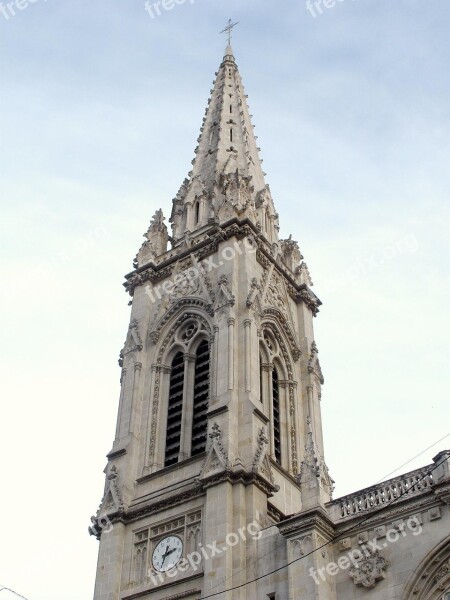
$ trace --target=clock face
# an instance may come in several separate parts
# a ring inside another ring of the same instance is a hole
[[[177,536],[168,536],[159,541],[154,549],[152,557],[152,565],[155,570],[161,572],[165,572],[176,566],[182,557],[183,549],[183,541]]]

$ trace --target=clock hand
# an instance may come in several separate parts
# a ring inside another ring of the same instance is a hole
[[[166,548],[165,554],[163,555],[163,559],[161,564],[161,568],[162,567],[169,553],[169,545],[167,545]]]

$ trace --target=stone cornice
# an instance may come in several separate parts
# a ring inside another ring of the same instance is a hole
[[[201,571],[178,580],[169,580],[166,584],[161,584],[154,588],[154,586],[138,592],[126,593],[128,592],[122,593],[121,600],[133,600],[144,597],[147,597],[154,592],[160,591],[169,588],[173,588],[174,585],[181,584],[185,584],[193,580],[204,577],[203,571]],[[201,594],[201,590],[195,589],[191,589],[172,595],[165,597],[165,600],[180,600],[191,597],[195,594]]]
[[[120,520],[125,523],[137,520],[149,515],[163,511],[193,499],[203,496],[205,492],[198,485],[196,487],[181,493],[175,494],[141,508],[128,510],[122,514]],[[114,518],[110,517],[111,523],[115,522]]]
[[[305,283],[298,284],[295,279],[293,273],[276,257],[272,255],[269,244],[253,222],[247,218],[241,220],[235,217],[220,225],[211,225],[210,230],[206,232],[196,244],[195,237],[191,247],[183,249],[175,248],[168,252],[168,257],[159,263],[150,262],[136,269],[125,276],[126,281],[123,285],[131,295],[135,287],[148,281],[155,282],[171,275],[175,263],[187,259],[193,254],[200,261],[217,250],[219,242],[234,237],[241,239],[249,235],[254,235],[258,247],[257,256],[264,257],[264,261],[274,264],[287,281],[289,293],[297,303],[303,301],[312,311],[314,315],[318,312],[318,308],[322,303],[318,297],[313,293]]]
[[[223,414],[229,411],[229,409],[228,405],[223,405],[218,407],[214,407],[213,405],[208,409],[207,416],[209,418],[215,417],[221,414]]]
[[[152,501],[151,499],[147,505],[133,508],[127,510],[117,511],[107,515],[112,524],[120,522],[125,524],[162,511],[190,500],[203,496],[208,488],[227,482],[233,485],[242,483],[246,486],[254,484],[269,497],[279,490],[279,487],[269,482],[257,472],[234,471],[227,469],[200,480],[190,480],[185,483],[193,487],[182,492],[175,490],[172,493],[168,492],[162,500]],[[138,483],[146,482],[160,475],[161,471],[150,474],[138,479]]]
[[[168,473],[176,470],[189,464],[199,462],[201,465],[201,461],[205,459],[205,453],[204,453],[191,457],[179,462],[174,464],[160,469],[152,473],[147,474],[137,479],[136,482],[139,484],[145,483]]]
[[[128,450],[124,447],[120,447],[122,448],[114,449],[114,448],[106,455],[109,461],[111,461],[120,457],[126,454]]]
[[[435,495],[441,502],[450,506],[450,481],[448,481],[443,484],[438,484],[434,486],[433,490]]]
[[[266,425],[268,424],[270,420],[259,408],[255,407],[254,406],[253,413],[255,415]]]
[[[330,519],[328,514],[321,508],[319,508],[288,517],[277,525],[278,528],[284,537],[289,538],[297,537],[313,530],[316,530],[326,538],[332,539],[335,534],[335,526]]]
[[[269,502],[267,504],[267,512],[269,517],[273,519],[276,523],[278,523],[283,520],[287,517],[277,508]]]
[[[123,286],[129,291],[141,283],[148,280],[153,282],[161,279],[167,276],[166,269],[178,262],[188,258],[192,255],[206,248],[208,252],[202,254],[202,259],[217,249],[218,242],[229,238],[240,233],[239,237],[243,237],[249,233],[259,234],[253,223],[248,219],[240,220],[236,217],[221,225],[211,225],[198,242],[194,238],[191,246],[182,250],[176,247],[166,253],[169,256],[158,263],[153,261],[146,264],[125,275],[126,281]],[[238,225],[240,230],[243,226],[247,226],[247,233],[240,231],[238,232],[234,231],[230,232],[229,229],[233,225]],[[249,226],[252,231],[248,231]],[[137,277],[138,281],[134,281]]]
[[[232,485],[239,484],[243,484],[246,486],[254,484],[269,497],[272,497],[274,493],[278,491],[279,487],[271,483],[264,478],[257,472],[247,472],[243,471],[235,472],[231,470],[225,470],[223,471],[212,475],[202,480],[202,484],[205,490],[206,489],[225,482],[231,483]]]

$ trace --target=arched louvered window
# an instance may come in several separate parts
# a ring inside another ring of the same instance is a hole
[[[199,223],[200,213],[200,203],[198,202],[196,202],[195,207],[195,224],[197,224]]]
[[[193,407],[192,434],[191,455],[194,456],[205,451],[207,438],[207,415],[209,395],[209,345],[207,341],[203,340],[198,347],[196,354],[194,384]]]
[[[273,421],[274,443],[274,453],[276,462],[281,465],[281,434],[280,411],[280,403],[279,380],[278,373],[275,367],[272,372],[272,388],[273,410]]]
[[[179,352],[175,356],[172,362],[172,367],[170,377],[169,392],[168,411],[166,435],[165,460],[165,466],[169,466],[178,462],[180,450],[181,431],[182,423],[183,389],[184,383],[184,358],[183,353]]]

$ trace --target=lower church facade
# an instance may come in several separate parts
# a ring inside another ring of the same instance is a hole
[[[450,600],[450,451],[440,452],[428,466],[339,499],[332,499],[334,484],[325,462],[321,415],[323,376],[312,324],[322,304],[312,289],[311,275],[295,240],[279,238],[279,217],[263,171],[244,90],[232,48],[228,46],[213,84],[190,173],[172,202],[170,236],[161,210],[155,214],[124,285],[132,298],[130,323],[120,356],[121,386],[115,439],[107,460],[104,494],[89,531],[100,541],[94,600],[207,600],[357,600]]]

